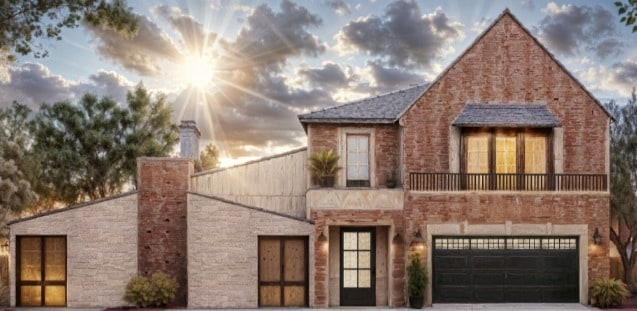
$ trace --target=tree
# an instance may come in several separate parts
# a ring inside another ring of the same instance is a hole
[[[137,158],[142,156],[163,157],[168,156],[179,139],[179,130],[177,126],[171,122],[172,114],[172,110],[166,103],[166,97],[162,94],[157,94],[154,101],[150,93],[145,89],[142,83],[139,83],[132,92],[127,93],[127,100],[130,115],[126,126],[126,158],[121,168],[127,176],[132,178],[133,185],[136,185],[136,180]]]
[[[150,95],[140,83],[127,97],[129,104],[127,109],[121,107],[109,97],[98,98],[90,94],[85,94],[77,105],[66,102],[43,105],[33,121],[33,154],[38,154],[41,165],[41,179],[45,186],[41,191],[55,201],[71,204],[86,200],[93,200],[121,192],[124,186],[134,180],[136,172],[136,158],[142,156],[167,156],[178,139],[177,127],[170,122],[172,112],[165,104],[163,95],[159,95],[156,101],[151,100]]]
[[[32,162],[25,152],[28,141],[27,118],[31,110],[25,106],[14,102],[11,108],[0,109],[0,227],[4,228],[7,218],[10,213],[19,214],[35,201],[36,195],[32,188],[29,176],[34,171],[30,169]],[[3,230],[2,235],[6,235]]]
[[[618,250],[624,271],[624,281],[633,289],[637,289],[632,271],[637,259],[637,199],[636,195],[637,187],[637,97],[634,89],[628,103],[624,106],[619,106],[613,100],[605,106],[615,119],[611,126],[610,132],[611,166],[610,176],[611,184],[611,215],[613,222],[610,232],[610,238]]]
[[[3,0],[0,4],[0,51],[4,51],[0,56],[5,55],[10,61],[16,58],[9,52],[12,50],[19,54],[24,55],[31,53],[36,57],[44,57],[48,55],[48,51],[40,44],[34,43],[35,38],[49,38],[61,40],[61,32],[63,28],[74,28],[79,26],[80,22],[84,22],[92,26],[111,30],[123,35],[130,36],[135,35],[139,28],[139,22],[135,15],[123,0],[115,0],[111,1],[103,0]]]
[[[204,170],[208,170],[216,168],[219,166],[219,151],[216,146],[212,144],[208,144],[205,148],[200,154],[200,165],[195,166],[200,166],[200,170],[198,167],[198,171]]]
[[[619,1],[615,2],[615,6],[618,7],[618,14],[621,18],[620,17],[620,22],[624,23],[628,27],[632,26],[632,32],[637,32],[637,25],[634,25],[637,19],[637,0],[624,0],[628,2],[621,2]]]

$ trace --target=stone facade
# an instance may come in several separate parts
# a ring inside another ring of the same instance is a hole
[[[62,235],[67,237],[67,306],[73,308],[94,308],[113,307],[125,305],[123,298],[127,282],[137,273],[137,193],[132,193],[97,201],[60,211],[55,211],[32,219],[11,224],[11,261],[10,275],[11,305],[15,305],[16,236],[33,235]]]
[[[183,306],[187,305],[187,218],[187,200],[186,196],[190,183],[190,175],[194,172],[193,161],[186,159],[152,158],[138,158],[138,183],[139,193],[138,210],[138,250],[139,274],[144,275],[150,275],[155,272],[164,272],[175,278],[180,286],[174,304]]]
[[[314,226],[306,220],[234,203],[218,198],[192,193],[188,193],[188,280],[189,308],[258,308],[258,236],[312,236]],[[313,262],[312,248],[310,248],[309,260],[310,276],[312,272]],[[310,295],[310,305],[314,304],[312,295]],[[310,245],[315,244],[310,237]],[[312,291],[312,282],[308,290]]]

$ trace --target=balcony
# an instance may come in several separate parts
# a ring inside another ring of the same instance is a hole
[[[389,210],[395,210],[402,209],[404,204],[404,194],[403,189],[369,188],[314,188],[307,191],[306,196],[307,206],[313,209],[329,209],[352,210],[376,210],[380,209]]]
[[[409,189],[412,191],[549,191],[566,192],[583,191],[604,192],[608,191],[608,180],[607,175],[603,174],[483,174],[452,173],[409,173]]]

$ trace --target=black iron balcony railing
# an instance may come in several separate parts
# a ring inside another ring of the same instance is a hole
[[[603,174],[499,174],[439,173],[409,173],[409,186],[411,191],[608,191],[608,186],[607,175]]]

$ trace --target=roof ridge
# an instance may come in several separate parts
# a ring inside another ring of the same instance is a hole
[[[352,101],[329,107],[323,108],[322,109],[298,115],[299,116],[309,115],[310,114],[329,110],[343,107],[351,105],[358,104],[378,98],[387,96],[403,92],[409,90],[427,85],[429,83],[423,82],[425,83],[418,84],[414,86],[410,86],[410,87],[392,91],[386,93],[375,95],[377,96],[366,97],[362,99]]]

